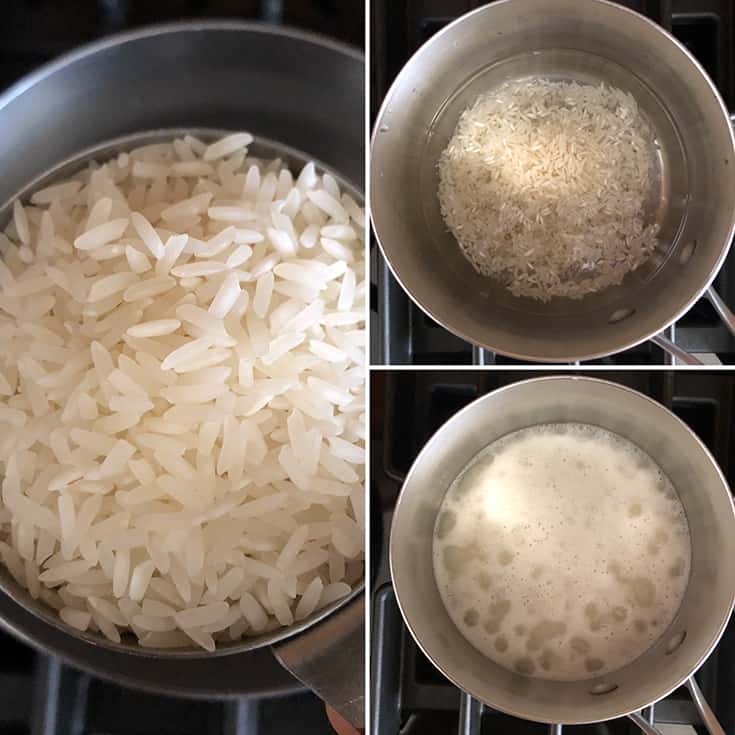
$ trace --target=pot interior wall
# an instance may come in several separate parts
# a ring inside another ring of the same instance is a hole
[[[20,83],[0,100],[0,205],[30,182],[60,162],[102,142],[145,131],[167,128],[208,128],[244,131],[297,148],[333,168],[361,189],[364,178],[364,64],[361,55],[338,44],[298,33],[245,23],[213,22],[156,27],[98,43]]]
[[[735,551],[735,519],[728,489],[710,455],[682,423],[657,403],[620,386],[596,380],[563,377],[519,383],[484,397],[451,419],[427,444],[408,475],[395,513],[391,537],[391,566],[398,601],[409,628],[422,649],[455,684],[493,707],[521,717],[548,722],[576,723],[608,719],[640,708],[666,695],[697,668],[717,641],[733,607],[732,556]],[[576,421],[598,425],[630,439],[651,455],[673,482],[685,508],[692,538],[692,570],[684,601],[672,625],[648,651],[626,667],[608,675],[579,682],[554,682],[520,676],[489,661],[470,645],[455,628],[442,603],[433,575],[431,550],[434,521],[445,492],[458,473],[479,450],[509,432],[537,423]],[[670,653],[666,652],[685,633],[682,644]]]

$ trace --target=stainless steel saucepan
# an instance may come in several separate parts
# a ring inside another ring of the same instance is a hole
[[[689,428],[667,409],[645,396],[619,384],[588,378],[561,376],[524,381],[509,385],[478,399],[451,418],[426,444],[407,475],[394,512],[390,542],[390,564],[397,601],[406,623],[417,644],[440,671],[465,692],[496,709],[532,721],[570,724],[589,723],[629,715],[650,734],[658,732],[635,714],[688,681],[710,733],[721,733],[692,676],[716,645],[730,617],[735,597],[735,513],[729,489],[713,457]],[[672,623],[652,646],[631,663],[614,672],[583,681],[560,682],[522,676],[487,659],[460,634],[445,609],[434,576],[432,558],[433,532],[438,509],[450,484],[479,451],[500,437],[524,427],[551,422],[581,422],[600,426],[630,440],[648,453],[670,478],[684,506],[691,535],[692,567],[684,599]]]
[[[257,136],[250,152],[259,157],[282,157],[297,171],[310,159],[335,175],[343,187],[360,202],[364,172],[364,61],[361,54],[338,43],[294,30],[236,22],[195,22],[153,27],[105,39],[54,62],[18,83],[0,98],[0,230],[9,221],[12,201],[55,179],[68,176],[92,160],[105,160],[121,150],[191,132],[206,140],[233,130],[248,130]],[[0,568],[0,624],[31,644],[91,672],[130,685],[191,696],[272,695],[300,686],[282,666],[358,725],[363,725],[364,585],[358,581],[352,594],[290,627],[220,647],[212,654],[193,649],[143,650],[131,638],[115,644],[102,637],[73,630],[19,586],[4,568]]]
[[[683,315],[704,294],[717,301],[709,287],[727,255],[735,226],[735,145],[727,111],[713,83],[693,56],[670,34],[641,15],[605,0],[500,0],[465,15],[435,35],[407,63],[388,92],[374,127],[371,158],[371,207],[373,224],[383,253],[395,277],[422,310],[449,330],[481,347],[526,361],[565,362],[596,358],[626,349],[657,335]],[[626,277],[622,284],[578,300],[556,299],[546,303],[515,297],[493,280],[477,274],[462,254],[442,218],[437,197],[437,161],[453,133],[461,112],[481,94],[508,80],[531,76],[606,84],[631,92],[656,135],[655,174],[646,211],[647,219],[660,225],[660,246],[648,262]],[[735,329],[735,320],[729,314],[728,328]],[[678,357],[697,363],[684,353]],[[665,349],[672,346],[656,338]]]

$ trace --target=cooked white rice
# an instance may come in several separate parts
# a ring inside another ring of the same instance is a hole
[[[650,256],[656,245],[657,225],[646,222],[644,210],[653,182],[653,137],[632,96],[616,88],[535,79],[508,82],[480,98],[462,114],[450,142],[440,157],[438,197],[444,219],[466,257],[480,274],[496,278],[515,295],[546,301],[553,297],[577,298],[619,283]]]
[[[4,475],[0,505],[0,558],[17,581],[58,611],[62,620],[75,629],[96,631],[114,641],[131,631],[144,647],[200,646],[211,651],[217,644],[288,625],[345,596],[363,576],[364,550],[365,331],[364,212],[332,179],[309,164],[295,177],[281,161],[262,161],[247,154],[252,136],[240,132],[208,145],[192,137],[139,148],[33,194],[29,205],[16,202],[5,235],[0,234],[0,469]]]

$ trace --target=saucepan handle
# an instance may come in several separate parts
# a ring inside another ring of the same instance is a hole
[[[710,286],[705,293],[706,297],[710,302],[723,322],[727,327],[733,336],[735,336],[735,316],[712,286]]]
[[[365,728],[364,694],[365,652],[365,634],[364,619],[365,607],[364,594],[361,594],[348,604],[332,613],[323,621],[304,632],[280,643],[273,645],[272,649],[280,663],[300,681],[357,728]]]
[[[685,683],[692,697],[693,702],[701,718],[702,722],[710,735],[727,735],[721,726],[716,717],[702,693],[693,675]],[[662,735],[661,731],[654,725],[650,723],[639,713],[632,713],[627,716],[646,735]],[[562,735],[562,725],[549,725],[549,735]]]
[[[696,357],[683,349],[661,334],[651,337],[651,341],[668,353],[679,360],[684,364],[691,365],[703,365],[704,363]]]
[[[694,677],[692,675],[685,683],[692,697],[693,702],[699,714],[703,724],[710,735],[727,735],[721,726],[716,717],[702,693]],[[640,714],[634,713],[627,716],[647,735],[662,735],[660,730],[645,720]]]
[[[650,723],[642,716],[638,713],[633,713],[628,715],[629,719],[634,722],[645,735],[663,735],[659,729],[654,725]]]
[[[693,675],[687,680],[686,685],[692,697],[694,703],[705,727],[711,735],[726,735],[723,729],[702,693]]]

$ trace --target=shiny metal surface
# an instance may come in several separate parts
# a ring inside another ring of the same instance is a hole
[[[317,627],[307,635],[297,636],[275,646],[273,650],[279,661],[298,679],[304,683],[356,727],[365,729],[364,677],[365,659],[364,596],[360,595],[357,599],[332,615],[327,624]]]
[[[479,731],[481,722],[482,710],[482,703],[472,697],[464,692],[460,694],[459,723],[458,735],[471,735]]]
[[[703,293],[715,309],[721,319],[733,335],[735,335],[735,316],[715,290],[711,286]]]
[[[713,84],[693,56],[663,29],[638,14],[605,0],[502,0],[472,12],[441,30],[411,58],[391,87],[376,121],[372,142],[371,201],[373,224],[384,255],[398,281],[427,314],[457,335],[480,346],[518,359],[566,362],[599,357],[626,349],[660,332],[688,310],[711,283],[727,253],[735,224],[735,151],[729,116]],[[602,81],[631,92],[657,135],[658,176],[649,198],[648,216],[660,224],[660,251],[620,285],[577,301],[558,299],[546,304],[514,297],[492,281],[476,274],[445,227],[438,207],[436,161],[449,140],[461,112],[477,96],[507,79],[536,75],[595,83]]]
[[[452,417],[425,445],[406,478],[393,517],[390,542],[390,563],[395,591],[403,617],[416,642],[435,666],[457,686],[491,707],[516,716],[537,721],[573,724],[598,721],[634,713],[667,695],[690,677],[712,651],[727,624],[735,597],[732,581],[735,570],[735,511],[725,479],[708,450],[685,424],[655,401],[621,385],[588,378],[557,376],[512,384],[480,398]],[[668,475],[678,492],[686,512],[692,539],[692,570],[684,600],[672,624],[652,647],[624,668],[605,676],[578,682],[555,682],[521,676],[486,659],[456,630],[443,605],[434,579],[431,550],[435,517],[447,489],[467,462],[492,441],[514,430],[536,423],[575,421],[599,425],[629,439],[646,451]],[[604,684],[618,687],[603,694],[592,694],[592,687]],[[667,646],[684,632],[682,644],[667,654]]]
[[[714,713],[703,695],[701,689],[692,675],[686,682],[686,686],[690,693],[693,701],[702,720],[702,721],[710,735],[727,735],[718,721]]]
[[[326,38],[288,28],[232,21],[194,21],[149,27],[109,37],[84,47],[36,71],[0,95],[0,205],[28,183],[66,159],[100,143],[147,130],[183,128],[245,129],[257,136],[283,142],[319,160],[338,171],[362,190],[364,179],[364,58],[361,52]]]
[[[680,361],[682,364],[691,365],[701,365],[705,364],[699,358],[688,352],[666,337],[662,334],[651,336],[651,341],[660,347],[673,358]]]
[[[663,735],[659,729],[648,721],[638,713],[632,713],[627,716],[645,735]]]
[[[323,164],[359,202],[364,179],[364,60],[361,53],[339,43],[301,31],[250,23],[219,21],[200,21],[155,26],[107,38],[63,57],[20,81],[0,97],[0,227],[7,221],[12,200],[53,179],[70,174],[85,163],[143,143],[171,137],[185,130],[210,138],[229,130],[249,130],[257,136],[251,150],[255,156],[280,156],[298,168],[312,158]],[[37,648],[59,656],[81,668],[133,686],[194,696],[229,696],[252,692],[266,696],[273,690],[285,691],[299,687],[274,663],[269,646],[310,628],[328,636],[329,615],[362,595],[362,583],[349,596],[289,628],[220,647],[213,655],[196,649],[144,651],[131,638],[115,644],[100,636],[78,632],[63,624],[55,614],[31,598],[2,568],[0,572],[0,625]],[[262,667],[264,689],[234,680],[238,665]]]

